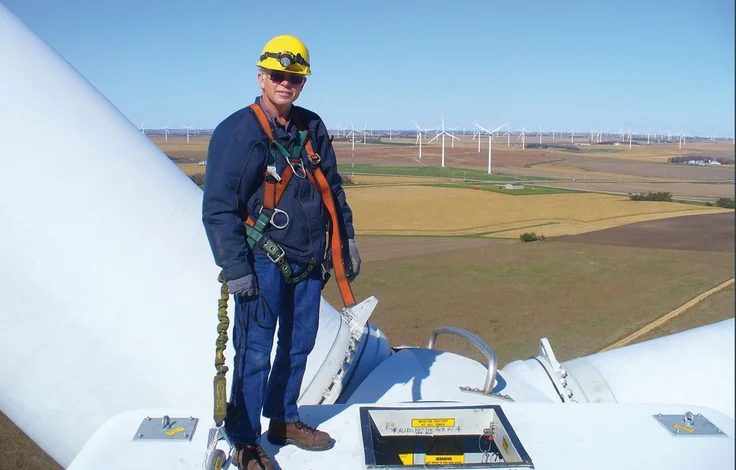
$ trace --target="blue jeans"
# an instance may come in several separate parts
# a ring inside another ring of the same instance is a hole
[[[232,441],[239,444],[258,444],[261,436],[260,415],[283,422],[292,422],[300,420],[296,404],[299,395],[308,356],[314,346],[317,334],[322,285],[320,270],[317,265],[308,278],[295,285],[287,285],[277,266],[261,253],[254,255],[254,266],[258,284],[259,294],[256,298],[236,296],[235,319],[233,330],[233,341],[235,349],[233,380],[226,424],[226,428]],[[272,368],[270,359],[277,319],[279,323],[277,349]],[[303,271],[305,265],[290,263],[295,275]]]

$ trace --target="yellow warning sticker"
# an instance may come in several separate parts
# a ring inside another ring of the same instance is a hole
[[[696,432],[696,429],[692,427],[687,426],[677,423],[673,425],[674,428],[687,432],[692,433]]]
[[[455,427],[455,418],[427,418],[425,419],[412,419],[412,427]]]
[[[425,460],[425,465],[451,464],[464,464],[464,455],[426,455]]]
[[[502,445],[504,449],[505,452],[508,452],[508,448],[509,446],[507,441],[506,440],[505,435],[502,439]]]
[[[182,426],[180,426],[165,432],[166,435],[171,436],[175,435],[182,432],[186,430],[186,428]]]
[[[409,466],[413,465],[413,454],[411,453],[402,453],[398,455],[401,461],[404,466]]]

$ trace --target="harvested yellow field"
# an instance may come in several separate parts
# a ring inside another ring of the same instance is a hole
[[[517,238],[521,233],[534,231],[537,235],[553,236],[578,234],[642,221],[689,215],[728,212],[727,209],[663,202],[631,201],[622,196],[595,194],[561,194],[513,196],[481,190],[416,186],[394,186],[388,187],[347,188],[348,199],[355,215],[355,228],[359,235],[437,235],[441,236],[476,235],[505,238]]]

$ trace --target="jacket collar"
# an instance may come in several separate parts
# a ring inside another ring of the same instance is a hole
[[[276,118],[276,117],[271,111],[264,103],[261,96],[257,96],[255,101],[264,111],[269,121],[274,128],[279,128],[287,132],[293,120],[295,113],[295,106],[292,105],[289,115],[287,119],[286,126],[281,125]]]

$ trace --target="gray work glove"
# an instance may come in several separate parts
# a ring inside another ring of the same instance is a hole
[[[227,282],[229,293],[233,295],[239,295],[251,297],[255,297],[258,293],[258,289],[256,283],[254,274],[248,274],[240,278],[233,280]]]
[[[350,271],[347,276],[348,281],[351,282],[357,277],[360,271],[361,259],[354,239],[348,239],[349,247],[350,263]]]

